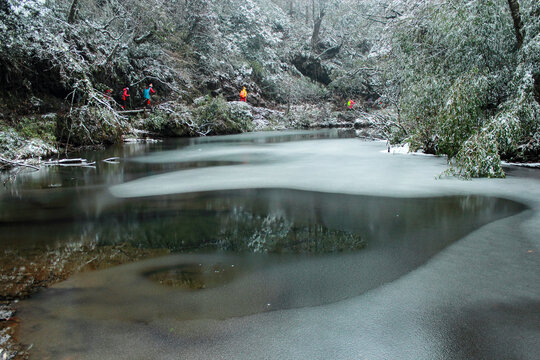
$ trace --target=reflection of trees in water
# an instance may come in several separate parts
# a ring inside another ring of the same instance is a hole
[[[121,222],[113,221],[105,226],[102,224],[96,224],[95,228],[100,244],[113,244],[126,242],[138,247],[145,248],[166,248],[175,252],[189,251],[206,248],[215,248],[217,241],[217,219],[213,217],[185,216],[183,214],[169,215],[167,216],[153,216],[152,218],[140,219],[136,218]]]
[[[127,242],[135,246],[145,248],[164,248],[179,252],[209,248],[230,251],[268,253],[321,253],[358,250],[367,245],[360,235],[346,231],[330,229],[311,220],[300,224],[292,220],[284,213],[279,211],[261,215],[241,207],[235,207],[228,211],[211,211],[188,213],[178,213],[163,215],[154,214],[151,218],[141,219],[136,217],[122,222],[112,219],[106,224],[89,224],[84,233],[95,231],[95,236],[88,236],[95,239],[101,244],[107,245]]]
[[[82,228],[88,227],[87,231],[81,231],[81,224],[70,232],[96,239],[100,243],[109,245],[126,242],[140,248],[166,248],[175,252],[197,251],[208,249],[244,252],[275,253],[323,253],[358,250],[370,243],[372,247],[392,243],[400,239],[408,243],[407,248],[412,252],[420,252],[454,241],[479,225],[521,210],[523,205],[495,198],[468,196],[410,199],[398,199],[287,191],[269,191],[259,193],[253,190],[230,195],[214,194],[190,198],[166,198],[149,201],[129,202],[112,210],[97,220],[82,224]]]
[[[263,253],[273,252],[278,253],[322,253],[357,250],[365,247],[366,243],[360,235],[345,231],[329,229],[318,223],[296,224],[280,212],[263,216],[256,215],[247,211],[236,211],[223,221],[221,231],[221,238],[220,247],[225,250],[242,251],[249,251]]]

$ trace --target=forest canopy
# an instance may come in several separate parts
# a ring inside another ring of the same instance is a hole
[[[363,111],[382,107],[392,110],[390,141],[410,143],[414,149],[447,156],[452,165],[450,172],[464,177],[504,176],[500,160],[538,161],[540,149],[540,3],[536,0],[423,0],[242,0],[23,0],[0,0],[0,72],[3,78],[1,83],[0,122],[2,127],[20,129],[21,118],[33,114],[58,113],[54,133],[56,143],[74,141],[74,129],[103,128],[103,141],[114,142],[132,125],[109,102],[103,101],[103,93],[109,88],[115,100],[120,101],[120,90],[128,85],[136,102],[146,84],[152,82],[162,102],[168,102],[167,111],[176,113],[175,118],[193,127],[199,114],[209,112],[205,109],[192,110],[200,96],[209,96],[208,106],[226,107],[225,101],[237,100],[239,90],[247,85],[252,105],[275,108],[285,105],[330,103],[342,108],[347,99],[354,97]],[[250,129],[242,124],[238,131]],[[199,126],[194,133],[202,133]]]

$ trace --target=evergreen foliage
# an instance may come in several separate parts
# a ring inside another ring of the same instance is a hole
[[[202,0],[168,1],[162,0],[56,0],[0,0],[0,72],[5,79],[0,84],[0,120],[6,128],[20,132],[23,139],[32,136],[72,145],[115,142],[132,125],[119,113],[120,89],[129,85],[131,106],[140,104],[142,89],[151,81],[157,91],[154,113],[140,123],[148,130],[167,136],[187,136],[237,132],[252,129],[253,114],[242,104],[237,104],[239,90],[246,85],[250,104],[261,107],[286,106],[290,126],[312,126],[312,118],[327,117],[330,105],[320,106],[319,113],[290,114],[290,108],[333,102],[338,111],[349,98],[354,98],[360,109],[392,107],[396,117],[390,120],[392,142],[407,141],[415,149],[447,156],[456,173],[466,176],[501,176],[499,160],[538,161],[540,152],[540,3],[536,0],[435,0],[431,1],[401,0],[228,0],[224,1]],[[30,127],[21,118],[49,112],[60,113],[54,130],[46,123]],[[107,89],[113,90],[112,101],[103,95]],[[209,97],[200,104],[194,101],[207,93]]]
[[[538,2],[526,0],[519,1],[525,36],[521,47],[516,34],[507,1],[480,1],[476,0],[463,2],[441,0],[416,4],[403,0],[401,11],[407,12],[409,16],[402,16],[391,24],[390,39],[392,54],[389,64],[394,79],[400,79],[394,86],[399,88],[396,92],[402,94],[399,101],[406,126],[409,130],[414,148],[421,148],[428,152],[447,155],[453,168],[452,172],[466,177],[485,176],[504,176],[499,158],[537,161],[540,150],[537,146],[540,129],[538,100],[535,96],[539,71],[540,52],[538,46],[539,29]]]

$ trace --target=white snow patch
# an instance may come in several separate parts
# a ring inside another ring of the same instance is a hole
[[[426,154],[419,150],[414,152],[410,150],[410,145],[407,143],[403,145],[391,146],[386,141],[387,145],[387,150],[383,150],[379,151],[382,153],[397,154],[404,154],[417,156],[438,157],[445,157],[432,154]]]
[[[393,154],[408,154],[410,149],[410,147],[408,143],[405,143],[407,144],[396,146],[392,146],[388,145],[386,150],[382,150],[381,152],[385,152]]]
[[[0,320],[7,320],[12,317],[14,311],[5,309],[0,309]]]
[[[538,163],[520,163],[504,162],[503,160],[502,164],[508,166],[515,166],[533,168],[540,168],[540,162]]]

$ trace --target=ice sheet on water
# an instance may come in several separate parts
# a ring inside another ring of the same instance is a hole
[[[196,168],[144,177],[110,188],[111,193],[118,197],[137,197],[221,189],[275,187],[312,190],[327,192],[394,196],[405,198],[416,196],[428,197],[449,194],[478,194],[514,199],[530,205],[530,209],[518,215],[488,224],[464,237],[441,252],[424,265],[392,282],[340,302],[318,306],[275,311],[229,319],[202,319],[186,321],[169,317],[165,307],[162,316],[151,320],[129,321],[96,321],[89,319],[79,328],[54,329],[61,335],[80,334],[85,347],[78,359],[112,358],[121,353],[126,358],[181,358],[198,359],[221,358],[248,359],[422,359],[507,358],[535,359],[540,350],[538,335],[540,296],[540,186],[537,178],[526,175],[526,169],[511,171],[506,179],[477,179],[470,181],[436,177],[445,169],[446,160],[434,157],[393,156],[383,152],[386,148],[385,143],[365,142],[355,139],[319,139],[317,140],[254,144],[216,142],[209,144],[192,144],[203,148],[200,152],[190,153],[188,148],[146,158],[154,162],[182,161],[187,156],[192,161],[210,161],[224,155],[237,162],[233,165]],[[194,302],[189,310],[195,313],[206,310],[202,304]],[[112,270],[102,281],[113,282],[118,279]],[[59,285],[58,292],[66,291],[75,285],[67,283]],[[122,314],[112,305],[109,310],[115,317]],[[74,304],[90,306],[86,301],[72,299]],[[134,277],[126,286],[140,282],[140,277]],[[142,305],[138,308],[143,316],[148,309]],[[238,161],[251,155],[251,161],[244,163]],[[256,161],[261,153],[265,161]],[[283,272],[283,279],[287,280],[288,272]],[[312,291],[318,290],[314,282]],[[311,275],[326,274],[321,271]]]
[[[229,161],[235,163],[230,165],[196,168],[146,177],[112,187],[110,190],[113,195],[120,197],[130,197],[149,196],[212,190],[269,187],[287,188],[333,192],[394,195],[400,196],[427,195],[434,186],[434,178],[444,170],[445,160],[435,158],[428,161],[412,158],[392,158],[380,152],[385,146],[375,142],[364,142],[357,139],[322,139],[320,140],[267,143],[234,144],[217,142],[205,144],[197,144],[176,150],[154,154],[136,159],[136,161],[156,163]]]

